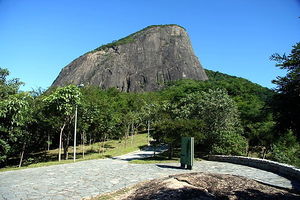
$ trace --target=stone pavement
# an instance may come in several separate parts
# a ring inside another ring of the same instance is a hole
[[[144,152],[137,152],[127,155],[111,159],[93,160],[79,162],[75,163],[28,169],[4,172],[0,172],[0,200],[26,200],[33,199],[53,200],[68,199],[77,200],[108,192],[114,191],[124,187],[130,186],[140,182],[174,174],[193,172],[205,172],[231,174],[243,176],[261,181],[269,184],[287,188],[291,188],[295,183],[287,179],[273,173],[245,166],[222,162],[204,161],[195,162],[192,170],[185,170],[178,167],[180,163],[154,164],[130,164],[126,161],[133,157],[143,157],[147,154],[152,155]]]

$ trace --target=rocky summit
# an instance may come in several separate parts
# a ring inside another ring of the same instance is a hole
[[[115,87],[121,91],[130,92],[156,91],[162,88],[166,82],[182,79],[207,80],[207,76],[198,59],[194,54],[189,37],[185,29],[177,25],[153,25],[119,40],[100,47],[79,57],[63,68],[59,75],[51,86],[63,86],[69,84],[76,84],[93,85],[98,86],[104,89]]]

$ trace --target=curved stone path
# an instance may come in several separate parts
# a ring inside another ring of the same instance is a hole
[[[146,152],[136,152],[129,155],[122,156],[111,159],[96,160],[84,161],[75,163],[28,169],[4,172],[0,172],[0,200],[33,200],[37,199],[50,200],[70,199],[75,200],[89,197],[108,192],[114,191],[124,187],[130,186],[139,182],[174,174],[193,172],[205,172],[231,174],[243,176],[273,185],[288,188],[292,188],[296,183],[273,173],[245,166],[222,162],[204,161],[195,162],[192,170],[186,170],[180,169],[178,163],[156,164],[130,164],[126,161],[134,157],[142,157],[152,155]]]

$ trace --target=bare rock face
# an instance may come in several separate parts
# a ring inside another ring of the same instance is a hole
[[[163,25],[159,26],[151,26],[120,40],[98,48],[81,56],[62,69],[59,75],[51,86],[63,86],[69,84],[76,84],[95,85],[105,89],[115,87],[121,91],[130,92],[155,91],[161,89],[165,82],[182,79],[207,80],[208,78],[193,51],[189,37],[184,28],[176,25]]]

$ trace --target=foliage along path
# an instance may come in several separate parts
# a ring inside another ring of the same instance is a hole
[[[261,181],[269,184],[287,188],[292,188],[294,182],[270,172],[265,171],[245,166],[219,162],[205,161],[195,162],[193,170],[184,170],[179,168],[179,163],[155,164],[129,164],[128,160],[149,156],[152,153],[149,149],[144,151],[134,152],[130,154],[109,159],[83,161],[70,164],[67,164],[20,170],[3,172],[0,173],[0,200],[41,199],[47,200],[48,199],[54,200],[67,199],[77,200],[94,196],[104,193],[114,191],[124,187],[130,186],[139,182],[174,174],[193,172],[204,172],[230,174],[243,176]]]

